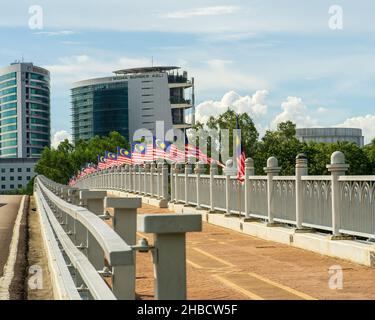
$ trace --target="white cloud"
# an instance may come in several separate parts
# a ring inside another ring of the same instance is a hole
[[[196,68],[187,66],[190,74],[194,75],[196,82],[196,87],[203,91],[215,90],[216,92],[220,90],[225,91],[231,90],[231,88],[235,88],[238,90],[256,90],[259,88],[269,88],[269,83],[264,79],[259,76],[255,76],[237,69],[234,65],[234,62],[230,60],[216,59],[212,59],[205,62],[200,68]]]
[[[59,131],[57,131],[54,135],[52,139],[52,143],[51,143],[53,148],[57,148],[61,142],[65,141],[67,139],[70,141],[72,141],[72,137],[67,131],[63,130]]]
[[[297,97],[288,97],[286,101],[284,101],[281,105],[283,112],[277,115],[271,123],[271,129],[275,129],[279,123],[287,121],[291,121],[295,123],[299,127],[310,127],[316,125],[316,121],[308,115],[308,109],[303,102],[301,98]]]
[[[258,119],[263,116],[267,113],[267,106],[264,101],[268,94],[268,90],[257,90],[251,97],[250,95],[242,96],[233,91],[226,93],[220,101],[206,101],[198,105],[196,109],[196,120],[205,123],[211,116],[215,117],[221,114],[226,111],[230,107],[235,111],[239,113],[248,113],[250,117]]]
[[[365,137],[365,143],[370,143],[375,136],[375,115],[373,115],[367,114],[369,115],[350,118],[344,121],[344,122],[335,126],[340,127],[360,128],[363,130],[363,134]]]
[[[167,14],[163,14],[162,17],[176,19],[184,19],[194,17],[213,16],[222,15],[226,15],[236,13],[239,9],[239,7],[233,6],[213,6],[209,7],[204,7],[186,10],[177,11],[168,13]]]
[[[69,30],[63,30],[59,31],[44,31],[36,32],[34,33],[38,35],[55,36],[66,36],[75,34],[76,32]]]

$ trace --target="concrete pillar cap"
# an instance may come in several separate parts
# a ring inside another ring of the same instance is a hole
[[[267,163],[267,167],[270,168],[274,168],[278,167],[278,161],[276,157],[270,157],[269,159],[268,157]]]
[[[334,152],[331,156],[331,163],[332,165],[337,164],[345,164],[345,157],[344,153],[341,152],[341,151],[338,151]]]

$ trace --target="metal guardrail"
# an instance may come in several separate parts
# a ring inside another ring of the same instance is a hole
[[[308,162],[305,155],[299,155],[296,160],[295,176],[279,176],[280,169],[277,159],[273,157],[269,158],[265,168],[266,176],[255,176],[254,161],[250,158],[246,160],[245,184],[239,183],[234,175],[236,170],[228,166],[224,170],[224,175],[218,175],[218,169],[215,163],[210,164],[210,175],[204,175],[205,169],[204,164],[196,163],[194,172],[191,164],[176,163],[169,169],[167,163],[153,163],[142,166],[130,166],[116,167],[88,175],[79,180],[77,184],[80,188],[89,188],[105,190],[118,190],[168,201],[224,213],[226,215],[235,214],[249,218],[263,219],[271,226],[278,222],[294,226],[300,231],[307,229],[315,229],[333,233],[333,239],[339,238],[343,235],[349,235],[367,238],[375,238],[375,176],[344,176],[349,167],[345,162],[345,156],[340,152],[334,152],[331,158],[331,163],[326,166],[331,174],[326,176],[308,176]],[[139,179],[147,182],[142,184],[134,182]]]
[[[186,299],[186,273],[185,236],[187,232],[201,231],[202,223],[200,215],[162,215],[158,214],[137,216],[137,208],[141,207],[141,202],[139,198],[109,198],[105,192],[82,190],[58,184],[42,176],[38,176],[35,181],[34,193],[41,218],[44,241],[49,257],[57,298],[64,299],[98,299],[102,300],[123,299],[135,299],[136,293],[135,281],[136,277],[136,251],[146,252],[151,251],[154,256],[155,282],[155,299]],[[137,230],[154,234],[154,245],[150,246],[144,238],[139,244],[136,240]],[[105,210],[113,207],[113,215],[109,215]],[[104,220],[112,219],[113,229]]]

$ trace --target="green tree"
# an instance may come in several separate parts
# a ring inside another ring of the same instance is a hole
[[[117,132],[111,132],[108,136],[104,137],[97,136],[88,141],[78,141],[74,147],[68,140],[63,141],[56,149],[45,148],[40,159],[35,166],[35,172],[45,176],[57,182],[66,184],[69,181],[70,177],[77,173],[80,169],[88,163],[96,163],[98,155],[102,155],[106,151],[117,152],[117,146],[129,148],[129,144],[124,137]]]

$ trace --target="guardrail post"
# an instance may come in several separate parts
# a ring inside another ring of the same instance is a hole
[[[199,211],[201,208],[201,203],[200,199],[201,189],[201,174],[204,173],[205,169],[204,166],[204,162],[200,161],[198,162],[197,162],[195,166],[196,182],[196,195],[197,207],[196,207]]]
[[[113,219],[113,228],[128,245],[132,246],[136,244],[137,222],[137,209],[142,207],[142,202],[140,198],[111,198],[105,197],[104,204],[105,208],[114,208]],[[136,253],[134,251],[134,265],[129,266],[113,267],[113,291],[117,298],[128,300],[135,298],[135,293],[136,265],[135,261],[136,257]]]
[[[295,175],[296,173],[296,184],[295,188],[296,196],[296,232],[300,232],[304,230],[309,230],[311,229],[306,229],[302,227],[304,211],[303,210],[303,185],[302,176],[308,176],[308,160],[306,154],[298,154],[296,158]]]
[[[250,181],[249,177],[255,175],[254,160],[251,158],[247,158],[245,162],[245,182],[244,186],[245,190],[244,189],[245,196],[245,200],[244,198],[245,205],[244,209],[245,213],[245,219],[250,219],[250,213],[251,193],[251,188]]]
[[[156,165],[153,161],[150,166],[150,191],[151,197],[154,197],[155,193],[154,186],[154,178],[155,180],[154,174],[156,170]]]
[[[68,190],[68,202],[70,203],[78,206],[80,201],[79,193],[79,189],[77,188],[72,188]]]
[[[345,156],[341,151],[337,151],[332,154],[331,159],[331,164],[327,165],[327,170],[331,173],[332,193],[332,231],[333,233],[332,240],[339,240],[344,238],[340,233],[340,190],[339,177],[345,175],[347,170],[349,169],[349,165],[345,163]]]
[[[108,192],[102,191],[80,191],[80,197],[83,202],[88,210],[93,213],[97,215],[103,215],[104,211],[104,200]],[[97,270],[101,270],[104,268],[104,264],[103,251],[99,244],[95,238],[91,233],[86,231],[87,235],[87,256],[89,260]],[[78,232],[83,232],[82,227],[75,231]]]
[[[188,161],[185,165],[185,177],[184,181],[185,185],[185,193],[184,197],[185,201],[185,206],[187,206],[189,205],[188,198],[188,191],[189,193],[188,186],[188,182],[189,174],[193,173],[192,172],[192,163],[191,165]]]
[[[161,215],[143,215],[138,217],[138,230],[142,232],[154,234],[154,242],[153,257],[155,281],[155,299],[160,300],[186,300],[187,295],[186,284],[186,232],[198,232],[202,230],[202,222],[201,215],[193,215],[189,214],[181,215],[173,215],[163,214]]]
[[[218,173],[218,166],[216,161],[213,161],[210,165],[210,211],[211,213],[215,212],[214,193],[214,183],[215,175],[219,174]]]
[[[130,165],[125,165],[125,174],[124,172],[125,178],[125,191],[128,192],[130,191],[130,179],[129,175]]]
[[[274,222],[274,188],[273,177],[278,175],[281,169],[278,165],[278,160],[274,157],[270,157],[267,161],[267,167],[264,168],[264,170],[267,174],[267,199],[268,221],[268,225],[269,227],[276,226]]]

